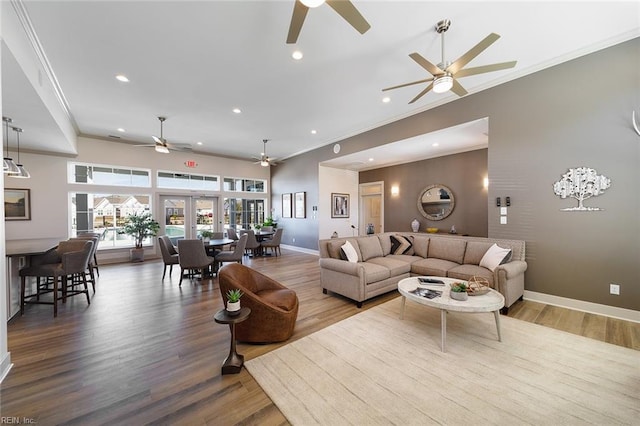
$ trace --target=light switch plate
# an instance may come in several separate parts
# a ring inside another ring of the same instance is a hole
[[[500,224],[507,224],[507,216],[501,216],[500,219]]]
[[[500,210],[500,214],[503,215],[507,215],[507,207],[501,207]]]

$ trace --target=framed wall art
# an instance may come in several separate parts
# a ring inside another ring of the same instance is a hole
[[[306,192],[296,192],[295,195],[295,218],[306,218]]]
[[[331,193],[331,218],[349,218],[349,194],[335,193]]]
[[[5,212],[5,221],[24,220],[31,220],[30,189],[22,189],[4,188]]]
[[[286,194],[282,194],[282,217],[285,218],[291,218],[292,216],[292,194],[290,193],[284,193]]]

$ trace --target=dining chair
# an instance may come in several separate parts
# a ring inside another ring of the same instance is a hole
[[[259,250],[260,244],[257,240],[255,234],[253,230],[242,230],[240,235],[248,235],[247,242],[245,246],[245,252],[249,252],[249,250],[254,257]]]
[[[273,232],[273,226],[262,226],[261,229],[262,232]]]
[[[272,238],[262,242],[261,245],[263,249],[268,248],[277,256],[279,251],[281,255],[281,251],[280,246],[283,232],[283,228],[277,228]]]
[[[83,233],[77,234],[77,238],[86,238],[93,239],[95,243],[94,244],[94,252],[90,260],[92,269],[93,269],[99,278],[100,273],[99,272],[99,268],[97,258],[97,253],[98,245],[101,238],[102,240],[103,233],[91,232],[87,232]]]
[[[248,235],[244,233],[237,242],[235,247],[233,251],[223,251],[218,253],[215,257],[216,262],[218,265],[227,262],[236,262],[242,264],[246,243],[247,243]]]
[[[212,235],[211,239],[223,239],[224,237],[224,233],[222,232],[213,232]]]
[[[168,236],[163,235],[158,237],[161,252],[164,264],[164,267],[162,279],[164,280],[166,273],[167,266],[169,266],[169,272],[171,277],[172,272],[172,268],[174,264],[179,264],[179,256],[177,251],[175,247]]]
[[[234,242],[230,244],[230,248],[232,249],[235,247],[236,243],[239,239],[239,238],[235,229],[233,228],[228,228],[227,231],[227,237],[232,240],[234,240]]]
[[[89,305],[90,299],[88,285],[85,274],[93,248],[93,241],[84,239],[61,241],[56,248],[51,249],[41,255],[32,256],[30,265],[19,270],[21,281],[20,306],[20,315],[24,314],[25,304],[53,304],[54,318],[58,315],[58,299],[65,303],[67,298],[74,295],[85,294]],[[35,293],[26,295],[26,277],[37,277],[37,285]],[[77,274],[81,279],[80,285],[84,286],[78,290],[72,281],[69,286],[69,277]],[[41,278],[52,278],[50,289],[45,282],[43,287],[40,282]],[[52,293],[52,300],[42,300],[41,296],[47,293]]]
[[[91,283],[94,294],[95,294],[96,279],[96,275],[100,276],[96,260],[96,253],[98,246],[100,236],[97,234],[84,233],[86,234],[81,234],[77,237],[73,238],[70,238],[70,240],[79,240],[83,241],[90,240],[93,242],[92,252],[90,256],[87,269],[85,272],[88,277],[87,281]],[[96,271],[94,274],[94,270]]]
[[[206,274],[206,270],[216,261],[214,257],[207,256],[203,242],[198,239],[182,239],[178,241],[179,263],[181,267],[181,271],[179,285],[181,286],[185,271],[200,270],[202,278]]]

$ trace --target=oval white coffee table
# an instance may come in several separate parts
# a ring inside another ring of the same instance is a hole
[[[407,299],[423,305],[430,306],[441,310],[441,348],[442,352],[446,352],[446,317],[447,311],[452,311],[466,313],[470,313],[493,312],[495,319],[497,329],[498,341],[501,341],[501,333],[500,328],[499,311],[504,305],[505,300],[502,294],[492,289],[487,294],[476,296],[469,296],[467,300],[461,301],[451,299],[449,295],[451,284],[455,282],[467,282],[463,280],[442,277],[428,276],[431,278],[443,281],[445,285],[422,284],[417,277],[413,277],[402,279],[398,284],[398,289],[402,296],[402,301],[400,319],[404,317],[405,304]],[[411,292],[419,287],[443,292],[440,296],[431,299]]]

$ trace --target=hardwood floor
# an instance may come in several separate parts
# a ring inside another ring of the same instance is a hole
[[[178,287],[179,267],[162,282],[162,261],[147,261],[141,264],[101,265],[96,294],[92,298],[90,307],[82,297],[71,298],[59,308],[58,318],[53,319],[52,307],[44,305],[27,306],[25,316],[15,318],[8,324],[8,344],[14,366],[0,387],[0,415],[45,425],[122,425],[161,424],[174,425],[289,424],[285,418],[244,368],[240,374],[221,376],[220,367],[229,350],[229,332],[227,327],[214,323],[213,316],[223,305],[216,278],[200,281],[184,279],[182,287]],[[350,300],[334,295],[324,295],[320,287],[317,256],[285,250],[283,256],[251,259],[244,262],[296,290],[300,301],[300,309],[293,341],[357,313],[397,297],[395,291],[364,304],[361,311]],[[510,308],[509,316],[615,344],[640,350],[640,324],[524,301]],[[238,351],[249,360],[281,345],[254,345],[238,344]]]

